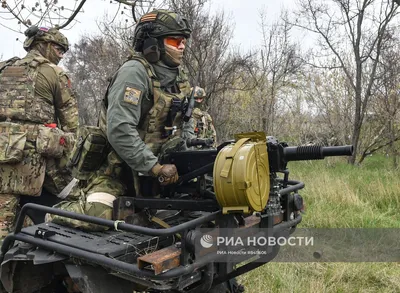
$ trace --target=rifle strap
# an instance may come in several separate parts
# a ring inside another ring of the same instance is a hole
[[[161,219],[157,217],[153,216],[149,219],[153,222],[159,225],[164,228],[171,228],[171,226],[167,223]],[[177,234],[175,234],[179,240],[180,238],[181,240],[181,235]]]

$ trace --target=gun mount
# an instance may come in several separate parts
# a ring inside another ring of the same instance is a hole
[[[7,236],[1,248],[2,263],[0,277],[6,292],[29,292],[58,285],[56,281],[70,277],[79,288],[80,292],[130,292],[134,291],[162,292],[243,292],[235,282],[234,278],[269,262],[279,253],[279,245],[269,247],[268,254],[259,256],[255,262],[250,255],[239,260],[248,262],[240,267],[235,266],[240,261],[226,262],[223,257],[215,254],[199,254],[198,248],[205,228],[211,234],[225,228],[252,233],[264,229],[273,237],[290,235],[302,220],[303,200],[298,191],[304,188],[304,183],[289,179],[288,162],[298,160],[313,160],[331,156],[349,156],[353,151],[352,146],[327,147],[290,147],[262,133],[246,133],[235,136],[235,140],[223,143],[216,149],[208,147],[209,143],[199,140],[190,142],[192,146],[202,146],[196,149],[187,149],[179,139],[173,147],[164,149],[159,158],[161,163],[176,164],[180,178],[177,184],[161,188],[159,198],[132,197],[121,197],[115,206],[123,211],[113,221],[87,216],[40,205],[26,204],[21,210],[13,233]],[[89,232],[50,223],[44,223],[23,228],[23,224],[26,213],[33,209],[107,227],[107,231]],[[157,211],[151,225],[146,227],[129,224],[128,217],[138,211]],[[22,290],[28,284],[31,291]],[[279,177],[278,173],[283,173],[283,178]]]

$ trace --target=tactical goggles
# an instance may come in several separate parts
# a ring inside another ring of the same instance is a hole
[[[185,37],[166,37],[165,39],[165,43],[169,45],[178,48],[183,42],[183,45],[185,45],[187,40],[186,39]]]

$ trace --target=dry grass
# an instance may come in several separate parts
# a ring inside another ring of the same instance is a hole
[[[306,186],[301,193],[307,206],[307,210],[300,227],[337,228],[400,228],[400,175],[398,171],[391,169],[390,163],[386,158],[375,156],[367,159],[361,167],[348,166],[343,160],[328,158],[323,161],[303,162],[295,162],[289,163],[291,178],[303,181]],[[400,292],[400,263],[280,263],[272,262],[239,277],[239,281],[246,287],[246,292],[293,292],[318,293],[325,292],[344,293],[353,292],[362,293],[385,292]]]

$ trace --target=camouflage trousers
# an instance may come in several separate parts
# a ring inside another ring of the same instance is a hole
[[[19,196],[4,194],[0,194],[0,245],[5,237],[14,230],[16,220],[19,214],[19,206],[20,198]],[[27,227],[33,225],[33,223],[29,216],[25,216],[23,227]]]
[[[59,194],[64,188],[73,178],[69,170],[67,170],[65,166],[65,162],[66,158],[62,157],[61,159],[47,158],[46,163],[45,177],[44,179],[43,186],[46,190],[55,195]]]
[[[57,204],[53,207],[67,211],[96,217],[111,220],[113,211],[112,204],[112,200],[125,193],[125,186],[118,180],[109,176],[98,176],[87,185],[78,187],[75,195],[68,198],[68,199]],[[100,231],[105,230],[108,228],[94,224],[64,217],[56,215],[46,214],[46,222],[53,222],[61,225],[93,231]]]
[[[15,219],[19,202],[19,197],[17,196],[5,194],[0,194],[0,241],[2,242],[7,235],[14,230],[13,229],[15,223]]]
[[[112,218],[112,207],[102,203],[96,202],[88,202],[86,194],[75,201],[63,201],[53,207],[67,211],[111,220]],[[47,214],[45,221],[47,222],[51,222],[65,226],[76,228],[81,228],[85,230],[94,231],[102,231],[108,229],[105,227],[90,223],[81,221],[74,219],[67,218],[56,215]]]

